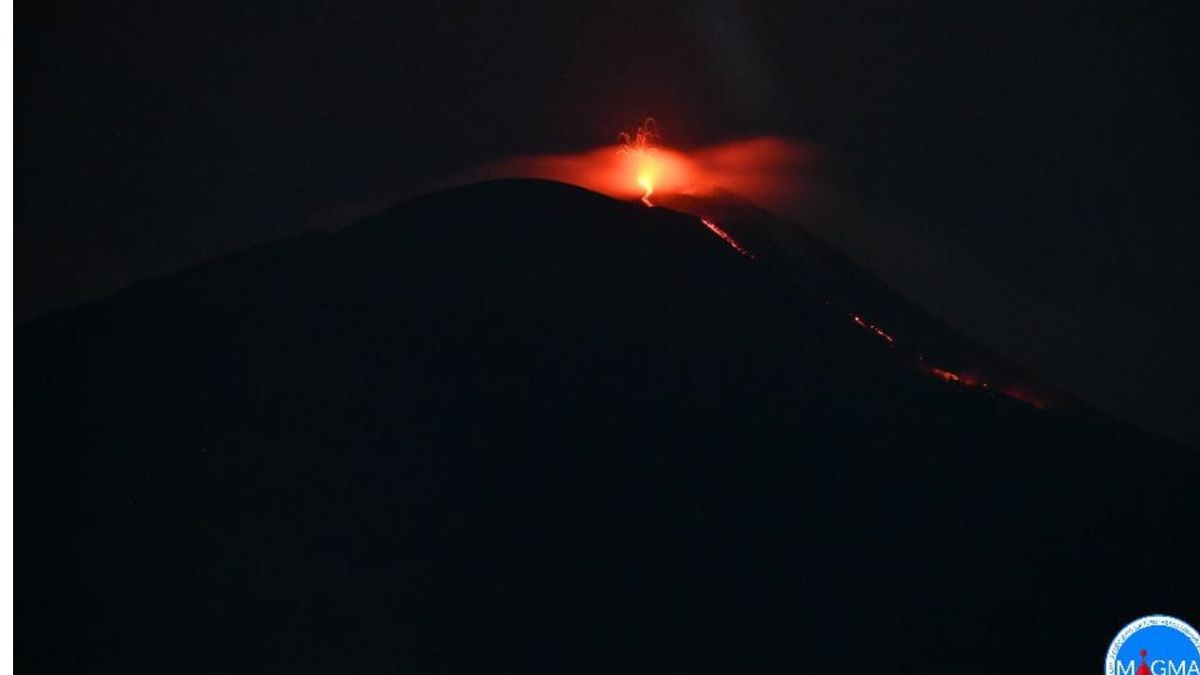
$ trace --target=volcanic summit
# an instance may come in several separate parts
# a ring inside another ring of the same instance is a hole
[[[790,672],[926,668],[950,672],[1009,672],[1026,666],[977,655],[1020,647],[1017,661],[1057,673],[1097,659],[1113,626],[1144,612],[1144,598],[1176,598],[1164,612],[1200,615],[1194,555],[1200,464],[1195,454],[1116,422],[1042,383],[918,308],[817,239],[729,193],[656,199],[652,207],[549,181],[507,180],[465,186],[409,200],[335,234],[313,234],[254,248],[25,325],[18,332],[17,462],[23,481],[18,609],[24,618],[20,656],[28,671],[297,671],[512,672]]]

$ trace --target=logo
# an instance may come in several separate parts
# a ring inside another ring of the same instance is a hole
[[[1200,675],[1200,634],[1186,622],[1170,616],[1150,615],[1139,619],[1127,625],[1119,632],[1110,645],[1107,655],[1105,667],[1105,675]]]

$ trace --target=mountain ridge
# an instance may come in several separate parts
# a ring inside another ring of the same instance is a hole
[[[1114,630],[1151,609],[1186,616],[1200,611],[1186,533],[1200,525],[1190,503],[1200,481],[1195,455],[1119,424],[947,383],[920,372],[898,348],[717,238],[693,216],[541,181],[503,181],[436,193],[397,206],[344,231],[254,249],[18,330],[17,417],[23,483],[17,604],[26,620],[19,654],[28,668],[198,672],[291,669],[475,671],[497,664],[534,671],[833,669],[870,634],[877,664],[899,670],[1011,672],[1012,663],[975,658],[1016,644],[1050,668],[1099,660]],[[1137,493],[1138,480],[1152,481],[1152,499]]]

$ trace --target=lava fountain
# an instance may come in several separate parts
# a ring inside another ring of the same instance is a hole
[[[774,208],[802,197],[808,192],[821,159],[819,151],[814,147],[794,140],[775,137],[758,137],[683,150],[665,145],[654,118],[648,118],[645,122],[618,135],[617,143],[575,153],[534,155],[512,158],[478,167],[456,177],[452,184],[511,177],[543,178],[577,185],[618,199],[640,200],[647,205],[655,205],[659,196],[666,198],[672,195],[700,195],[720,186],[763,206]]]
[[[630,163],[636,184],[644,190],[641,200],[646,206],[654,206],[650,199],[654,191],[654,185],[663,173],[663,168],[656,151],[655,144],[659,138],[655,118],[647,118],[645,122],[632,132],[621,132],[619,136],[620,146],[617,154],[623,155]]]
[[[650,198],[654,193],[655,185],[665,177],[680,178],[686,177],[688,172],[695,172],[695,168],[685,162],[660,156],[656,143],[659,137],[656,120],[648,117],[644,123],[631,132],[623,132],[619,134],[620,147],[617,153],[627,159],[630,172],[636,183],[644,191],[639,201],[650,207],[654,206]],[[744,247],[710,218],[700,217],[701,222],[713,233],[723,240],[739,253],[752,259],[757,257]]]

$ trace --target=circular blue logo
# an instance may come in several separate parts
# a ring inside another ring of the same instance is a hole
[[[1105,667],[1105,675],[1200,675],[1200,634],[1186,622],[1173,617],[1161,615],[1151,615],[1139,619],[1125,626],[1113,640],[1108,650]]]

